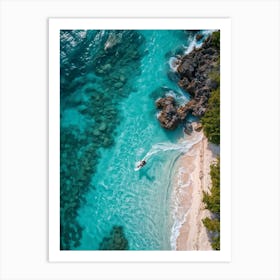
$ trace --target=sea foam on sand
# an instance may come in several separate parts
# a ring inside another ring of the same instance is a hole
[[[177,161],[173,178],[172,203],[172,210],[173,220],[172,233],[170,241],[172,250],[212,250],[211,244],[208,238],[206,230],[202,222],[202,219],[210,216],[210,212],[204,208],[202,200],[204,191],[208,192],[211,186],[210,166],[215,160],[219,151],[213,149],[211,144],[209,144],[207,139],[202,132],[198,132],[194,131],[191,136],[186,136],[189,143],[189,140],[195,144],[184,154]]]

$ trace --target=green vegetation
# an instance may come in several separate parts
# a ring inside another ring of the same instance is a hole
[[[220,84],[220,73],[219,69],[220,61],[220,56],[216,62],[217,64],[213,71],[209,73],[208,77],[213,81],[217,83],[219,88]]]
[[[219,49],[220,47],[220,30],[213,32],[212,35],[211,40],[212,38],[212,43],[215,47]]]
[[[206,111],[204,115],[201,120],[203,127],[204,132],[210,142],[211,142],[218,145],[220,144],[220,88],[215,89],[217,90],[211,92],[211,95],[208,101],[208,106]]]
[[[209,141],[217,145],[221,144],[220,143],[220,55],[215,60],[214,68],[212,70],[208,75],[209,80],[212,85],[212,90],[208,102],[206,111],[201,120],[204,132]],[[203,200],[206,209],[208,209],[211,213],[211,218],[208,217],[202,220],[202,221],[208,232],[209,236],[211,240],[211,245],[214,250],[220,250],[220,160],[218,157],[217,163],[210,166],[211,170],[210,172],[212,184],[211,193],[203,192]],[[220,50],[220,31],[214,31],[211,36],[211,46],[219,50]]]
[[[206,227],[211,236],[211,245],[214,250],[220,250],[220,221],[218,220],[212,220],[208,217],[203,220],[203,221],[204,226]]]
[[[211,81],[211,83],[216,84],[216,89],[211,91],[211,95],[208,101],[207,109],[204,115],[201,119],[201,120],[203,127],[204,132],[210,142],[211,142],[218,145],[220,144],[220,57],[218,57],[215,68],[210,72],[208,76]],[[215,36],[215,31],[212,36],[213,41],[215,37],[215,40],[219,39],[219,35]]]
[[[208,101],[207,109],[204,115],[201,119],[202,124],[204,132],[210,142],[219,145],[220,143],[220,55],[216,61],[214,69],[210,72],[208,76],[212,83],[217,86],[215,90],[211,91],[211,95]],[[216,31],[212,33],[211,38],[213,46],[219,49],[220,47],[220,31]]]
[[[212,184],[211,190],[211,194],[204,192],[203,198],[203,202],[206,204],[206,208],[210,210],[213,214],[218,215],[219,215],[220,211],[220,160],[218,159],[217,163],[210,166],[211,170],[210,172]]]
[[[212,219],[208,218],[208,217],[202,220],[203,223],[206,228],[207,229],[211,239],[211,244],[213,249],[216,250],[220,250],[220,160],[219,157],[217,163],[210,166],[211,170],[210,172],[212,184],[211,190],[211,194],[209,194],[205,192],[203,192],[203,201],[205,204],[206,209],[210,210],[212,214]]]

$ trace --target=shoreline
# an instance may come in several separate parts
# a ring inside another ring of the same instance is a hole
[[[219,152],[219,147],[208,142],[208,140],[202,131],[198,132],[194,130],[191,135],[187,135],[186,138],[189,141],[194,142],[194,145],[184,154],[179,158],[175,166],[175,170],[172,182],[173,187],[172,194],[173,224],[171,242],[172,250],[177,250],[181,251],[190,250],[212,250],[211,243],[208,237],[206,229],[202,222],[202,219],[211,216],[209,210],[205,209],[202,201],[203,197],[203,191],[208,192],[211,186],[210,165],[214,162]]]

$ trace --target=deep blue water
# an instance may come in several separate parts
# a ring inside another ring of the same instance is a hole
[[[191,43],[194,35],[185,31],[177,30],[113,31],[76,30],[74,31],[61,31],[61,249],[98,250],[104,239],[112,237],[112,230],[115,226],[120,227],[130,250],[171,250],[170,242],[172,222],[170,194],[171,190],[170,180],[174,163],[182,151],[182,147],[177,143],[182,134],[182,127],[173,132],[167,131],[160,127],[156,114],[155,100],[166,94],[173,94],[179,102],[186,102],[189,98],[177,85],[170,63],[175,54],[186,50]],[[144,158],[147,158],[147,165],[139,171],[134,170],[136,162]]]

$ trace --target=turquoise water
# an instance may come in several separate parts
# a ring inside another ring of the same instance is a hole
[[[178,30],[170,31],[146,30],[144,31],[65,31],[61,33],[61,249],[98,250],[104,238],[110,237],[115,226],[121,227],[123,237],[127,240],[129,250],[171,250],[170,240],[172,233],[171,201],[170,201],[172,169],[175,161],[182,152],[182,145],[178,144],[178,139],[182,137],[182,127],[172,132],[164,130],[157,122],[155,100],[166,94],[173,94],[179,102],[188,102],[189,96],[181,91],[172,75],[170,60],[176,53],[181,51],[183,45],[186,49],[193,38],[191,33]],[[147,161],[146,167],[138,171],[134,170],[136,163],[144,157]]]

